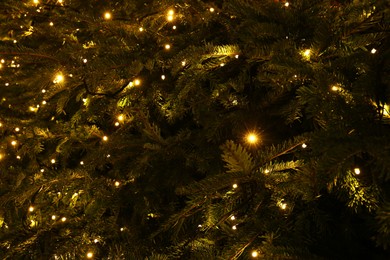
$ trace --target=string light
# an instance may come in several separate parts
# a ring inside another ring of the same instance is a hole
[[[0,159],[1,161],[4,157],[4,155],[0,153]]]
[[[17,143],[14,139],[12,142],[11,140],[11,145],[14,146],[18,145],[17,144]]]
[[[235,220],[236,219],[234,215],[230,217],[231,220]]]
[[[307,146],[304,142],[302,145],[302,149],[303,147],[304,149],[308,147]]]
[[[358,175],[361,173],[360,168],[355,168],[354,171],[355,174]]]
[[[21,158],[18,154],[16,157],[19,161]]]
[[[104,15],[104,19],[109,20],[112,18],[112,14],[109,12],[105,12]]]
[[[114,122],[116,123],[113,125],[118,126],[121,124],[119,122]]]
[[[66,217],[62,217],[61,220],[63,222],[64,222],[68,219]]]
[[[37,5],[38,3],[39,5],[39,0],[33,0],[33,3]]]
[[[167,13],[167,18],[166,16],[167,21],[169,21],[170,22],[174,20],[174,10],[170,9]]]
[[[234,184],[232,185],[233,189],[235,189],[239,186],[236,184]]]
[[[54,23],[52,22],[49,23],[50,26],[54,26]]]
[[[55,84],[60,83],[64,81],[64,75],[63,77],[62,73],[57,73],[59,74],[56,74],[54,79],[53,82]]]
[[[254,258],[258,257],[258,255],[259,255],[257,251],[253,250],[255,251],[252,251],[251,256]]]
[[[161,79],[164,80],[165,80],[166,76],[165,78],[165,75],[161,75]]]
[[[56,216],[54,215],[52,215],[51,218],[52,220],[56,220]]]
[[[303,51],[302,50],[301,55],[302,55],[304,59],[309,60],[310,60],[311,52],[311,50],[309,49],[307,49]]]
[[[288,7],[289,6],[289,2],[287,2],[283,5],[286,7]]]
[[[231,229],[236,230],[237,228],[237,226],[235,225],[231,227],[233,228]]]
[[[251,145],[258,143],[259,139],[257,134],[253,132],[247,134],[245,140],[246,138],[246,142],[249,144],[253,144]]]
[[[41,92],[43,93],[46,93],[46,90],[44,89],[43,88]]]
[[[94,243],[98,243],[100,241],[98,239],[94,239]]]
[[[116,181],[115,184],[116,187],[119,187],[120,186],[120,182],[118,181]]]
[[[92,252],[88,252],[87,254],[87,258],[93,258],[93,253]]]
[[[29,212],[33,212],[34,211],[34,207],[32,206],[29,207]]]
[[[339,86],[335,85],[334,84],[331,88],[332,91],[337,92],[335,91],[340,91],[341,89]]]
[[[108,141],[108,137],[107,136],[103,136],[102,140],[103,138],[103,141]]]
[[[171,48],[170,44],[166,44],[165,47],[166,50],[169,50]]]
[[[215,10],[212,6],[209,10],[210,12],[214,12]]]
[[[141,82],[139,79],[135,79],[134,81],[134,85],[137,86],[138,86],[142,83]]]
[[[125,115],[121,114],[116,118],[120,121],[124,121],[124,116]]]
[[[81,61],[83,61],[83,63],[87,63],[89,61],[85,58]]]
[[[139,27],[139,31],[142,32],[144,31],[144,28],[143,27]]]
[[[177,27],[175,25],[171,28],[174,30],[176,30]]]
[[[377,51],[374,47],[371,51],[371,54],[375,54]]]
[[[51,163],[54,164],[56,163],[56,160],[55,159],[51,159]]]
[[[84,165],[84,162],[82,161],[80,161],[80,165]]]
[[[16,132],[19,132],[20,130],[19,126],[18,128],[17,126],[15,129]]]

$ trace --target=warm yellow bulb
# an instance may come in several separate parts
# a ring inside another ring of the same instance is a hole
[[[56,218],[55,214],[54,216],[53,214],[51,217],[52,220],[55,220]]]
[[[214,12],[215,10],[215,9],[211,7],[209,10],[210,12]]]
[[[88,252],[87,254],[87,258],[91,259],[92,257],[93,259],[93,253],[92,252]]]
[[[139,29],[140,32],[144,31],[144,29],[145,28],[141,27]]]
[[[118,181],[116,181],[115,184],[116,187],[119,187],[120,186],[120,182]]]
[[[56,163],[56,160],[55,159],[51,159],[51,163],[54,164]]]
[[[236,230],[237,228],[237,226],[235,225],[231,227],[233,228],[231,229]]]
[[[103,138],[103,141],[108,141],[108,137],[107,136],[103,136],[102,140]]]
[[[354,171],[355,174],[359,175],[361,172],[359,168],[355,168]]]
[[[15,129],[16,132],[19,132],[20,130],[19,126],[18,128],[17,126]]]
[[[125,115],[121,114],[116,118],[120,121],[124,121],[124,116]]]
[[[18,145],[17,144],[17,143],[14,139],[12,142],[11,140],[11,145],[14,146]]]
[[[311,50],[309,49],[307,49],[301,52],[302,56],[307,60],[310,60],[311,52]]]
[[[53,81],[53,83],[57,84],[55,83],[60,83],[64,81],[64,75],[63,77],[62,73],[58,73],[58,75],[57,73]]]
[[[303,143],[302,146],[302,148],[307,148],[307,144]]]
[[[39,4],[39,0],[33,0],[34,5],[35,4]]]
[[[4,157],[4,155],[2,154],[0,154],[0,159],[1,161]]]
[[[254,258],[258,257],[258,255],[259,255],[257,251],[252,251],[251,256]]]
[[[167,15],[170,16],[174,15],[174,11],[175,10],[171,9],[169,11],[168,9]]]
[[[52,26],[55,24],[52,22],[50,22],[49,25]]]
[[[142,83],[141,82],[139,79],[135,79],[134,81],[134,85],[137,86],[138,86]]]
[[[235,220],[236,219],[234,215],[230,217],[231,220]]]
[[[165,47],[166,50],[169,50],[171,48],[170,44],[166,44]]]
[[[286,7],[288,7],[289,6],[289,2],[287,2],[283,5]]]
[[[63,222],[65,222],[67,220],[66,217],[62,217],[61,220]]]
[[[104,15],[104,19],[108,20],[112,19],[112,14],[109,12],[105,12]]]
[[[232,185],[233,189],[235,189],[239,186],[236,184],[234,184]]]
[[[371,51],[371,54],[375,54],[377,51],[374,47]]]
[[[34,207],[32,206],[29,207],[29,212],[33,212],[34,211]]]
[[[259,139],[256,133],[249,133],[246,135],[246,139],[247,143],[251,144],[255,144],[258,143]]]

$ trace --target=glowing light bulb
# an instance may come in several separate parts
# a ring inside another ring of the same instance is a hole
[[[251,144],[255,144],[258,143],[259,139],[256,133],[249,133],[246,135],[246,139],[247,143]]]
[[[56,163],[56,160],[55,159],[51,159],[51,163],[54,164]]]
[[[54,26],[54,23],[52,22],[49,23],[50,26]]]
[[[233,228],[231,229],[236,230],[237,228],[237,226],[235,225],[231,227]]]
[[[11,145],[14,146],[18,145],[17,144],[17,143],[14,139],[12,142],[11,140]]]
[[[371,54],[375,54],[377,51],[374,47],[371,51]]]
[[[34,211],[34,207],[32,206],[29,207],[29,212],[33,212]]]
[[[2,154],[0,154],[0,159],[1,161],[4,157],[4,155]]]
[[[280,209],[285,210],[287,208],[287,204],[282,202],[279,202],[278,205]]]
[[[302,148],[307,148],[307,144],[303,143],[302,146]]]
[[[331,88],[331,90],[335,92],[340,90],[341,88],[339,86],[335,85],[334,84]]]
[[[134,85],[139,86],[141,83],[142,82],[138,79],[135,79],[134,81]]]
[[[234,184],[232,185],[233,189],[235,189],[239,186],[236,184]]]
[[[237,55],[236,53],[235,58],[238,59],[239,57],[238,53]]]
[[[109,20],[112,18],[112,14],[109,12],[105,12],[104,15],[104,19]]]
[[[64,80],[64,75],[63,77],[62,73],[58,73],[58,75],[57,73],[53,81],[54,84],[63,82]]]
[[[361,173],[360,169],[359,168],[355,168],[354,171],[355,174],[358,175]]]
[[[87,63],[89,61],[85,58],[81,61],[83,61],[83,63]]]
[[[172,47],[171,46],[170,44],[166,44],[165,47],[166,50],[168,50]]]
[[[121,124],[119,122],[114,122],[116,123],[113,125],[118,126]]]
[[[309,49],[307,49],[301,52],[301,53],[304,59],[309,60],[310,60],[311,52],[311,50]]]
[[[258,255],[259,255],[257,251],[252,251],[251,256],[254,258],[258,257]]]
[[[42,174],[45,170],[44,169],[40,169],[40,171]]]
[[[19,132],[20,130],[19,126],[18,128],[17,126],[15,129],[16,132]]]
[[[38,3],[39,5],[39,0],[33,0],[33,3],[37,5]]]
[[[43,88],[41,92],[43,93],[46,93],[46,90],[44,89]]]
[[[61,220],[63,222],[64,222],[68,219],[66,217],[62,217]]]
[[[52,220],[55,220],[56,218],[55,214],[54,216],[53,214],[51,217]]]
[[[102,140],[103,138],[103,141],[108,141],[108,137],[107,136],[103,136]]]
[[[169,22],[174,20],[174,11],[175,10],[171,9],[167,12],[167,17],[166,18],[168,22],[169,20]]]
[[[0,62],[2,63],[5,63],[5,60],[3,59],[2,58]]]
[[[120,227],[120,231],[124,231],[124,230],[123,226],[121,229]]]
[[[80,161],[80,165],[84,165],[84,162],[82,161]]]
[[[124,121],[124,116],[125,115],[121,114],[116,118],[120,121]]]
[[[210,12],[214,12],[216,10],[212,7],[210,8],[209,9]]]
[[[182,61],[181,64],[183,66],[187,65],[186,64],[186,61]]]
[[[120,182],[118,181],[116,181],[115,184],[116,187],[119,187],[120,186]]]
[[[143,27],[139,27],[139,31],[142,32],[144,31],[144,28]]]
[[[286,7],[288,7],[289,6],[289,2],[287,2],[283,5]]]
[[[42,100],[42,105],[46,105],[47,103],[48,102],[44,100],[43,102]]]
[[[94,243],[98,243],[100,241],[98,239],[94,239]]]
[[[231,220],[235,220],[236,219],[234,215],[230,217]]]
[[[161,75],[161,79],[164,80],[165,80],[166,76],[165,78],[165,75]]]
[[[177,27],[175,25],[171,28],[174,30],[176,30]]]
[[[93,253],[92,252],[88,252],[87,254],[87,258],[90,258],[88,259],[93,258]]]

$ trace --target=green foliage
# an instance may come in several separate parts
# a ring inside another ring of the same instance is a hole
[[[0,259],[82,259],[92,252],[95,259],[249,259],[254,251],[263,259],[387,259],[389,254],[389,192],[390,170],[389,104],[390,100],[389,57],[390,10],[388,1],[328,1],[295,0],[290,2],[269,0],[177,1],[154,1],[42,0],[38,2],[2,0],[0,7]],[[259,143],[249,145],[243,138],[249,131],[259,134]],[[112,13],[112,19],[104,19],[104,12]],[[173,11],[173,20],[167,18],[169,9]],[[56,78],[59,72],[64,78],[60,83]]]

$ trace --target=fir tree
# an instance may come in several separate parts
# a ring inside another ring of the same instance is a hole
[[[276,0],[158,1],[119,0],[115,1],[82,0],[1,0],[0,8],[0,259],[295,259],[388,259],[390,242],[390,100],[390,33],[390,10],[388,1],[354,0],[348,1]]]

